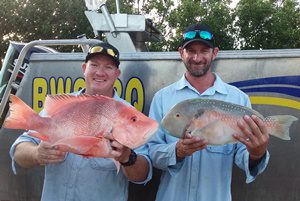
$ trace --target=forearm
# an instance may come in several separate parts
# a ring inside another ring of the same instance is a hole
[[[136,162],[133,165],[129,166],[122,166],[122,170],[125,175],[130,180],[136,182],[140,182],[146,180],[149,170],[149,166],[148,162],[144,156],[138,155],[137,158]]]
[[[266,155],[266,153],[263,154],[265,155],[258,157],[257,157],[249,155],[249,170],[252,171],[262,160]]]
[[[17,164],[21,166],[21,167],[28,168],[34,167],[38,165],[39,165],[36,155],[37,155],[37,145],[31,142],[22,142],[16,146],[14,154],[14,158]]]

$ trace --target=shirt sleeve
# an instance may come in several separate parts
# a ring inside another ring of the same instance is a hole
[[[176,146],[177,140],[172,142],[166,140],[167,136],[165,134],[163,129],[161,125],[160,126],[158,130],[149,141],[147,144],[149,151],[150,158],[152,159],[153,166],[162,170],[169,171],[171,175],[172,174],[176,173],[182,166],[183,161],[177,163],[176,158]],[[160,123],[163,117],[163,111],[162,109],[163,105],[161,102],[161,97],[157,93],[154,97],[150,107],[149,116],[151,118],[155,120]],[[174,138],[172,137],[170,136],[170,138]]]
[[[37,138],[32,137],[28,135],[28,132],[24,132],[23,134],[18,137],[12,145],[9,152],[10,156],[12,160],[12,169],[15,175],[16,173],[15,161],[14,157],[15,149],[17,145],[23,142],[31,142],[35,144],[39,144],[40,142],[41,141]]]
[[[237,145],[237,149],[235,157],[235,164],[240,168],[244,170],[246,174],[246,183],[250,183],[255,180],[257,176],[263,172],[266,168],[268,164],[270,156],[269,152],[267,150],[267,152],[261,161],[250,171],[249,166],[249,153],[247,150],[245,145],[241,143],[238,143]]]

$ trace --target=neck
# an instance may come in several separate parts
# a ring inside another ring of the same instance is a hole
[[[101,95],[105,96],[110,97],[112,98],[114,94],[114,91],[113,90],[105,91],[95,91],[86,89],[85,92],[85,94],[90,95]]]
[[[188,71],[187,73],[186,71],[185,76],[188,81],[199,93],[203,93],[205,91],[214,84],[216,78],[214,74],[211,72],[209,72],[204,75],[200,77],[198,77],[192,76]]]

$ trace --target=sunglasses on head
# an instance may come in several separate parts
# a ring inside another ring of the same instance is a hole
[[[108,48],[109,49],[105,48],[104,48],[100,46],[96,46],[92,47],[89,51],[89,54],[96,53],[104,53],[116,58],[118,57],[118,53],[116,52],[112,49]]]
[[[207,31],[196,30],[194,31],[190,31],[183,34],[183,35],[184,40],[188,40],[195,39],[197,36],[197,32],[198,34],[198,35],[201,39],[208,40],[212,40],[213,38],[213,34]]]

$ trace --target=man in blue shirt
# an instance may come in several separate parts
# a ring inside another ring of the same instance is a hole
[[[13,163],[13,169],[16,173],[15,166],[15,161],[22,167],[29,168],[42,165],[45,165],[45,173],[43,190],[41,201],[91,201],[95,200],[100,201],[127,201],[128,189],[128,180],[138,183],[145,183],[151,179],[152,173],[152,166],[144,147],[139,148],[134,151],[124,146],[113,139],[110,139],[113,150],[112,153],[115,160],[121,162],[121,171],[118,173],[113,160],[106,158],[86,158],[79,155],[64,152],[52,146],[48,142],[41,141],[24,133],[15,141],[11,148],[10,153]],[[130,105],[119,97],[113,88],[114,83],[120,74],[119,63],[119,53],[116,48],[106,43],[100,43],[94,45],[90,48],[85,61],[82,67],[86,83],[86,88],[78,92],[72,94],[76,96],[84,93],[90,95],[105,95]],[[45,110],[40,113],[45,116]]]
[[[188,134],[187,133],[183,139],[179,139],[167,134],[161,127],[152,139],[148,142],[149,154],[152,160],[153,166],[162,170],[160,184],[155,201],[164,201],[168,200],[177,201],[231,201],[231,185],[232,169],[233,163],[245,171],[247,183],[251,182],[266,168],[269,158],[267,147],[269,136],[263,123],[257,116],[244,116],[245,123],[238,124],[245,136],[233,135],[240,142],[236,144],[227,144],[223,146],[216,146],[208,145],[208,141]],[[212,72],[211,62],[217,57],[218,50],[214,42],[214,37],[209,26],[202,24],[194,24],[187,28],[184,33],[182,46],[178,49],[186,69],[185,73],[180,80],[162,89],[156,93],[151,104],[149,116],[159,122],[175,104],[184,100],[194,98],[204,98],[221,100],[245,106],[251,107],[249,97],[244,93],[235,87],[224,83],[218,75]]]

